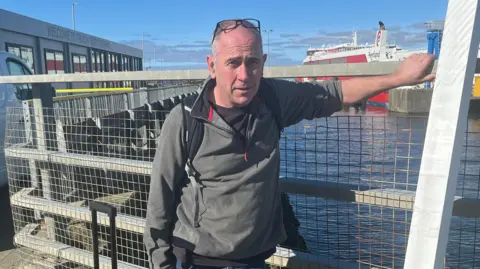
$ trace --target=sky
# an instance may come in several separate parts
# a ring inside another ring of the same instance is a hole
[[[305,57],[307,48],[320,47],[352,41],[352,31],[357,30],[358,42],[373,44],[378,26],[378,21],[382,21],[389,32],[389,42],[400,46],[405,49],[426,49],[427,43],[424,23],[433,20],[444,20],[449,0],[403,0],[397,1],[361,0],[316,1],[308,0],[244,0],[240,1],[150,0],[20,0],[2,0],[1,8],[30,17],[68,28],[72,28],[72,2],[78,2],[75,6],[75,26],[78,31],[138,48],[142,48],[142,32],[144,36],[145,66],[154,69],[206,68],[206,56],[211,53],[210,42],[213,29],[218,21],[231,18],[254,18],[260,20],[262,30],[272,30],[269,34],[263,32],[264,52],[268,54],[267,66],[292,65],[300,65]]]

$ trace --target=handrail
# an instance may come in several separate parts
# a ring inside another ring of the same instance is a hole
[[[51,83],[74,82],[87,82],[100,81],[104,82],[111,81],[137,81],[160,80],[204,80],[209,74],[207,69],[192,69],[190,70],[169,70],[147,71],[119,72],[106,72],[86,73],[64,74],[48,74],[21,76],[6,76],[0,77],[0,84],[5,83],[11,83],[15,84],[26,83]],[[381,62],[359,63],[316,65],[282,66],[272,67],[265,67],[264,72],[264,77],[279,78],[311,77],[320,76],[332,77],[337,76],[368,76],[389,74],[395,71],[401,62]],[[433,74],[436,70],[436,61],[431,71]]]
[[[198,84],[187,84],[183,85],[178,85],[161,87],[144,89],[134,89],[133,91],[129,90],[123,91],[101,92],[84,93],[69,95],[61,96],[57,96],[53,98],[54,103],[55,102],[72,100],[84,98],[88,98],[100,96],[107,96],[119,95],[127,93],[131,93],[146,92],[161,90],[167,90],[173,88],[186,87],[195,86]],[[23,100],[28,103],[32,103],[34,99],[29,99],[27,100]]]

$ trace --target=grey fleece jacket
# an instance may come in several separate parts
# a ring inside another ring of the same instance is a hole
[[[287,239],[284,228],[279,185],[279,132],[272,114],[264,104],[260,104],[247,132],[248,139],[246,146],[227,123],[211,109],[203,96],[211,87],[212,81],[208,78],[200,90],[201,92],[191,110],[191,115],[205,120],[204,139],[192,164],[200,175],[200,184],[181,185],[185,175],[184,130],[181,107],[177,104],[166,118],[160,135],[153,165],[148,202],[144,240],[151,268],[176,268],[176,259],[172,252],[172,237],[187,243],[192,251],[199,255],[225,259],[242,259],[251,257],[270,249]],[[282,120],[285,127],[298,123],[302,120],[328,116],[340,110],[343,98],[340,82],[326,81],[319,83],[304,83],[262,78],[275,90],[280,103]],[[248,157],[245,161],[245,149],[248,153]],[[181,201],[176,207],[175,199]]]

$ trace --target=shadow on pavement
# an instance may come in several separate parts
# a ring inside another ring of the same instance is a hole
[[[14,231],[13,227],[13,223],[11,209],[9,199],[9,192],[8,185],[4,185],[6,186],[0,187],[0,251],[2,251],[14,248],[13,241]]]

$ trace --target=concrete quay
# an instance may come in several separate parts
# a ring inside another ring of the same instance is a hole
[[[433,88],[423,88],[419,89],[407,88],[397,88],[389,91],[389,111],[394,112],[411,114],[420,113],[428,113],[430,110],[430,106],[433,92]],[[480,114],[480,98],[471,98],[470,100],[469,113],[476,114]]]
[[[433,92],[433,88],[423,88],[419,89],[407,88],[397,88],[389,91],[389,98],[388,102],[389,110],[393,112],[406,113],[428,113],[430,109],[430,106]]]

